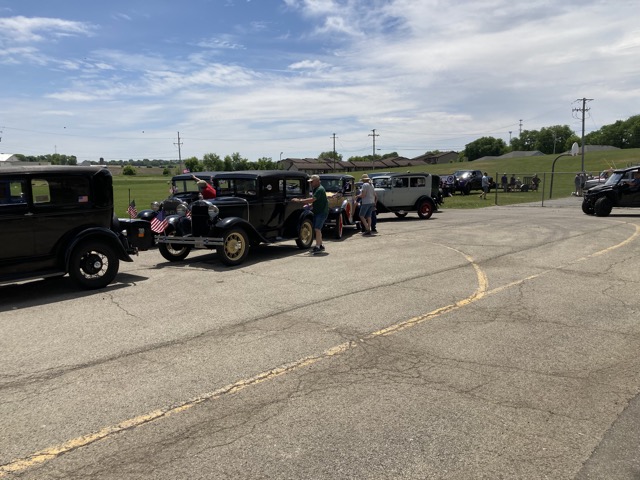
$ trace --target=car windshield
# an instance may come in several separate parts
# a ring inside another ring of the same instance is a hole
[[[613,173],[607,180],[604,185],[614,185],[618,183],[623,177],[623,173]]]
[[[328,179],[324,178],[326,179],[321,179],[321,183],[324,188],[326,192],[339,192],[343,189],[341,189],[341,184],[340,179]]]
[[[457,177],[459,177],[464,178],[469,176],[471,172],[467,171],[457,171],[453,174]]]

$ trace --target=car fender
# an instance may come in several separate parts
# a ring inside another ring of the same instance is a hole
[[[138,212],[137,218],[145,220],[150,221],[157,216],[157,212],[151,209],[148,209]]]
[[[247,234],[252,242],[255,241],[268,242],[254,227],[251,223],[240,217],[227,217],[220,220],[215,224],[215,230],[217,234],[219,231],[222,236],[222,232],[234,227],[239,227],[243,229]]]
[[[432,204],[434,208],[434,210],[437,210],[437,205],[433,198],[427,195],[421,195],[416,201],[414,205],[414,209],[418,211],[418,206],[425,200]]]
[[[68,270],[70,256],[76,246],[82,242],[88,240],[98,240],[103,241],[113,248],[119,259],[123,261],[132,262],[133,260],[125,249],[122,236],[106,228],[98,227],[94,227],[83,230],[74,236],[72,240],[67,246],[64,253],[64,260],[65,270]]]

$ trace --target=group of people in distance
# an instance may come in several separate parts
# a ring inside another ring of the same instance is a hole
[[[519,178],[514,175],[516,174],[511,174],[510,179],[505,172],[501,178],[501,188],[505,193],[510,192],[518,191],[522,188],[523,184]],[[538,191],[540,180],[536,172],[531,179],[528,187],[530,191]]]

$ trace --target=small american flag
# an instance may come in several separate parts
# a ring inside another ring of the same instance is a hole
[[[138,212],[137,211],[135,204],[135,200],[132,200],[129,205],[127,211],[129,214],[131,219],[136,217]]]
[[[191,212],[188,208],[186,212],[186,217],[189,218],[193,217],[192,216]]]
[[[166,229],[168,225],[168,220],[164,217],[164,212],[160,211],[156,217],[152,219],[151,224],[151,228],[153,232],[158,233],[162,233]]]

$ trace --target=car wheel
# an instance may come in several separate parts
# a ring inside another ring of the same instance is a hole
[[[157,246],[161,254],[166,260],[174,262],[183,260],[187,257],[191,250],[191,246],[174,244],[161,243]]]
[[[408,212],[403,210],[401,210],[393,213],[399,218],[403,218],[407,216]]]
[[[608,216],[611,212],[613,205],[610,199],[606,197],[602,197],[597,200],[594,205],[594,211],[596,216],[603,217]]]
[[[591,206],[590,202],[588,202],[585,200],[583,200],[582,205],[582,212],[588,215],[592,215],[594,214],[594,210],[593,206]]]
[[[307,249],[311,247],[313,240],[314,236],[314,232],[313,225],[311,219],[307,218],[301,223],[298,233],[298,238],[296,238],[296,242],[297,246],[301,249]]]
[[[223,237],[223,245],[217,247],[216,250],[222,261],[225,265],[234,266],[241,264],[246,258],[249,252],[249,241],[247,235],[243,229],[237,228],[232,228],[225,233]]]
[[[418,214],[419,218],[424,219],[428,219],[432,216],[433,210],[433,205],[427,200],[423,200],[418,207]]]
[[[69,264],[69,274],[72,280],[82,288],[91,289],[104,288],[114,280],[119,270],[119,260],[115,252],[108,244],[98,241],[90,241],[82,243],[75,248],[71,254]]]
[[[343,215],[344,214],[340,213],[337,218],[336,221],[336,226],[334,234],[336,239],[341,239],[343,235]]]

